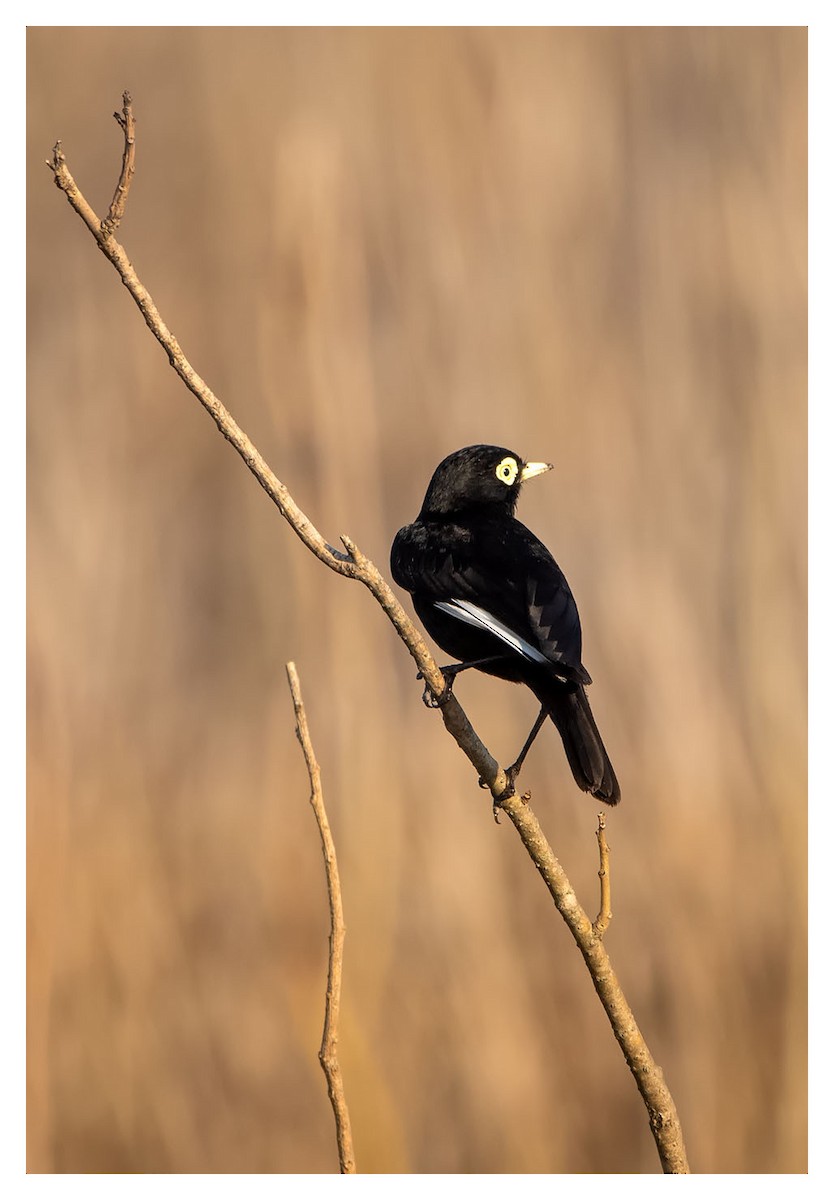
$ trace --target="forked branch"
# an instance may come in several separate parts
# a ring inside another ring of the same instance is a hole
[[[672,1097],[629,1008],[600,937],[580,905],[566,875],[545,838],[530,805],[513,791],[502,769],[478,737],[454,695],[444,700],[445,682],[427,646],[380,573],[347,536],[341,537],[345,553],[329,545],[303,512],[222,403],[191,366],[113,233],[124,212],[134,161],[133,120],[130,96],[124,93],[122,115],[116,115],[126,137],[120,181],[108,220],[101,222],[76,185],[68,167],[59,141],[49,164],[56,183],[90,231],[103,254],[111,261],[178,375],[213,418],[221,433],[232,444],[303,543],[330,569],[361,582],[372,592],[414,659],[430,694],[439,701],[443,722],[490,789],[495,806],[508,814],[584,957],[596,989],[645,1104],[663,1169],[667,1173],[689,1172],[681,1127]]]

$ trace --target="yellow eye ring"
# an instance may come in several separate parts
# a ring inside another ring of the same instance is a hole
[[[519,465],[515,457],[507,456],[497,465],[495,473],[497,477],[500,481],[508,486],[512,486],[517,478],[519,471]]]

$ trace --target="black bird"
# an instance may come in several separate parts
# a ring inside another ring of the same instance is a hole
[[[391,549],[391,567],[394,580],[411,593],[417,614],[433,640],[460,663],[442,669],[449,689],[457,672],[474,667],[499,678],[526,684],[538,698],[542,711],[518,758],[508,772],[513,782],[547,715],[558,728],[577,785],[611,806],[620,800],[619,785],[593,717],[584,688],[592,681],[581,661],[581,627],[577,607],[565,577],[546,547],[514,515],[522,482],[550,470],[553,464],[529,462],[506,448],[476,444],[451,453],[435,470],[416,521],[398,531]]]

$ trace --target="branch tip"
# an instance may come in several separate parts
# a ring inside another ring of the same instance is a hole
[[[123,110],[113,114],[124,135],[124,146],[121,173],[107,216],[101,223],[101,234],[105,237],[111,237],[118,228],[125,212],[130,186],[135,169],[135,125],[130,94],[128,91],[123,91]]]
[[[611,903],[611,892],[609,858],[609,849],[605,835],[606,819],[604,812],[598,812],[597,817],[598,821],[597,836],[599,852],[600,906],[598,915],[592,926],[594,934],[601,940],[612,918]]]
[[[340,540],[346,548],[348,560],[355,564],[358,563],[358,549],[356,545],[348,535],[340,534]]]

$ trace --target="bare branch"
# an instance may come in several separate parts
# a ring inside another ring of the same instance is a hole
[[[59,141],[49,164],[58,186],[89,229],[102,252],[114,266],[178,375],[209,413],[226,439],[232,444],[298,536],[325,565],[340,574],[360,581],[372,592],[410,652],[431,695],[444,701],[439,707],[446,728],[461,747],[492,794],[495,808],[506,811],[583,954],[595,987],[649,1113],[650,1123],[664,1173],[689,1172],[681,1127],[671,1095],[630,1010],[601,941],[546,840],[526,798],[518,797],[503,771],[477,735],[454,694],[445,699],[445,682],[425,643],[376,567],[345,534],[341,539],[348,554],[334,550],[295,503],[285,485],[275,475],[234,419],[189,363],[144,286],[140,282],[122,246],[103,227],[70,175]],[[125,134],[130,100],[125,94]]]
[[[135,169],[135,126],[130,95],[126,90],[123,94],[123,108],[121,113],[117,112],[113,114],[124,133],[124,148],[121,175],[107,216],[102,224],[102,231],[105,236],[112,235],[117,230],[125,211],[130,186]]]
[[[294,662],[288,662],[286,668],[296,719],[296,733],[304,754],[311,785],[310,801],[319,829],[325,866],[331,925],[324,1027],[319,1059],[326,1077],[329,1096],[335,1119],[340,1168],[340,1173],[356,1173],[350,1119],[337,1051],[343,955],[345,932],[339,875],[334,844],[325,808],[320,777],[320,770],[313,747],[302,698],[299,678]]]
[[[627,1002],[602,942],[580,904],[566,874],[550,848],[530,807],[514,795],[503,805],[546,884],[560,913],[569,927],[588,967],[595,987],[646,1106],[664,1172],[669,1173],[688,1173],[689,1169],[679,1120],[674,1102],[658,1065],[653,1059]]]
[[[598,815],[597,839],[599,851],[600,865],[598,873],[600,880],[600,907],[598,916],[593,925],[594,932],[601,940],[612,918],[610,878],[609,850],[605,834],[606,817],[601,811]]]

